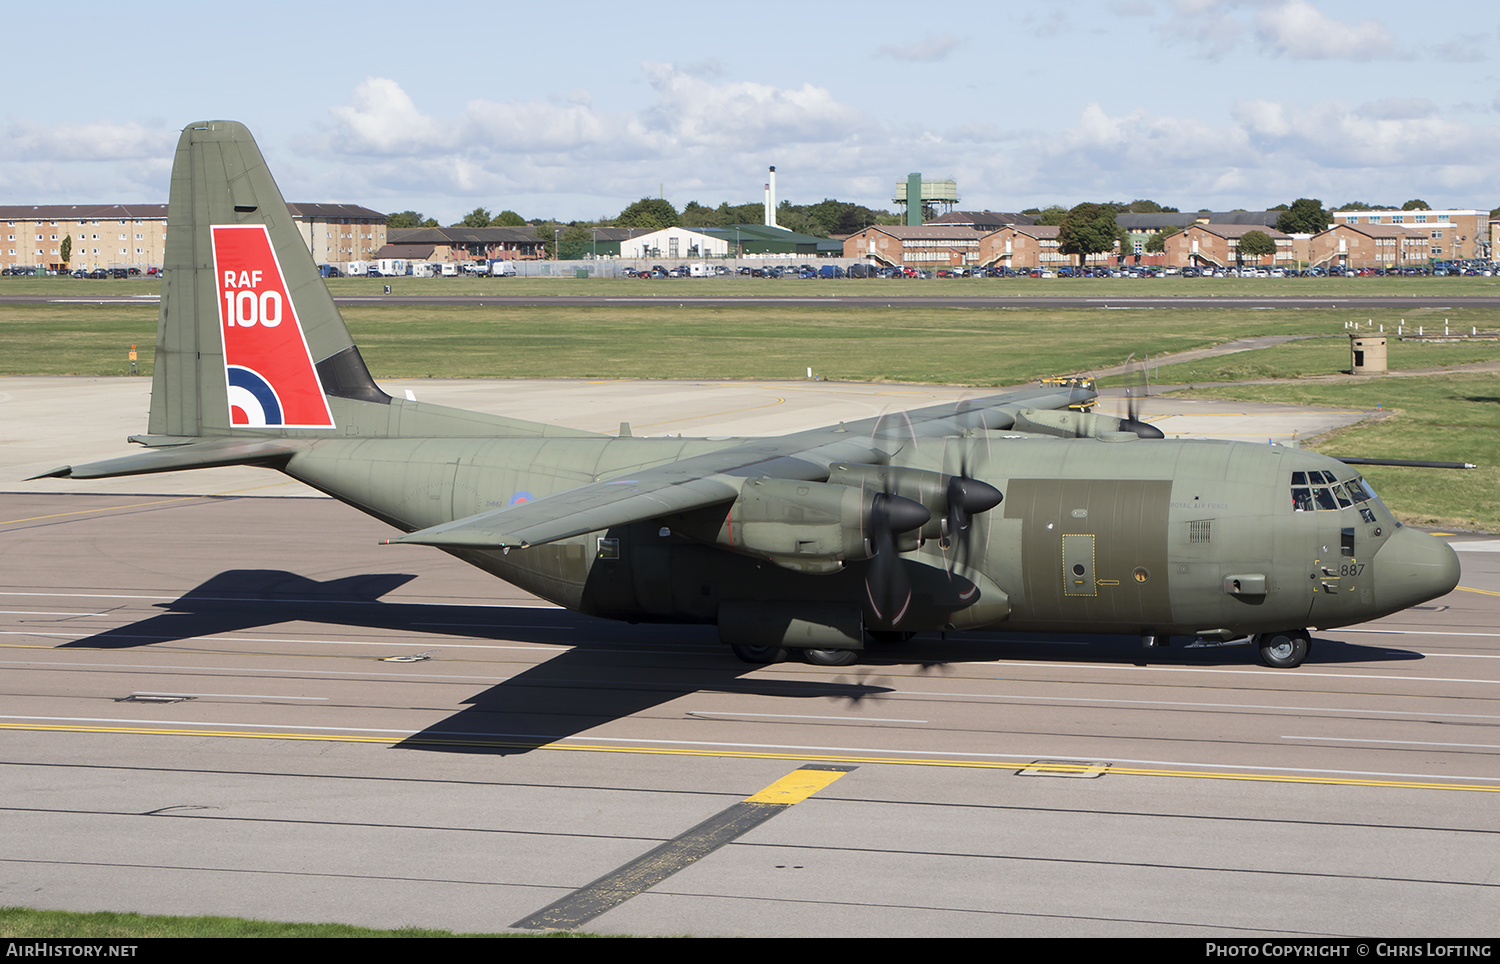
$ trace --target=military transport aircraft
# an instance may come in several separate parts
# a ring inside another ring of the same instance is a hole
[[[46,473],[54,477],[97,478],[227,465],[259,465],[279,470],[401,530],[388,543],[437,547],[548,600],[583,613],[620,620],[713,624],[740,659],[773,663],[793,652],[818,665],[854,662],[866,639],[976,628],[1037,632],[1138,634],[1148,647],[1182,636],[1197,645],[1253,642],[1270,666],[1296,667],[1310,651],[1309,631],[1367,621],[1448,593],[1459,581],[1458,557],[1445,543],[1399,524],[1356,472],[1336,460],[1280,446],[1205,440],[1169,440],[1141,421],[1077,410],[1095,397],[1089,387],[1066,383],[761,440],[615,437],[393,398],[377,387],[330,297],[251,136],[240,123],[218,121],[192,124],[182,132],[172,173],[165,268],[148,434],[131,438],[151,451]]]

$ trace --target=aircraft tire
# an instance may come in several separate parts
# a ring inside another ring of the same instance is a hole
[[[784,647],[772,645],[758,645],[730,644],[731,649],[737,658],[746,663],[757,665],[765,665],[783,662],[788,658],[788,651]]]
[[[1261,634],[1257,640],[1261,660],[1265,665],[1275,668],[1294,668],[1300,665],[1310,652],[1310,638],[1304,630],[1290,630],[1279,632]]]
[[[857,662],[858,654],[855,650],[839,649],[804,649],[799,651],[803,659],[809,664],[823,666],[847,666]]]

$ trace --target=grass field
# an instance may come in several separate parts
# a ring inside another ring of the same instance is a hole
[[[1337,309],[1266,311],[1239,308],[1120,311],[1085,309],[905,308],[870,309],[809,305],[757,305],[738,308],[627,306],[604,308],[523,308],[361,305],[346,308],[343,314],[376,377],[798,378],[809,368],[829,379],[907,381],[992,386],[1117,365],[1129,357],[1179,352],[1260,334],[1317,336],[1315,340],[1162,370],[1162,379],[1193,382],[1326,374],[1348,367],[1344,322],[1365,323],[1372,313]],[[151,372],[157,310],[154,305],[72,304],[64,305],[0,305],[0,374],[125,375],[129,345],[139,345],[141,372]],[[1429,367],[1500,358],[1500,342],[1430,345],[1400,342],[1391,349],[1391,367]],[[1477,309],[1406,312],[1408,323],[1440,325],[1446,316],[1465,327],[1500,328],[1500,310]]]
[[[1174,363],[1169,357],[1152,368],[1152,381],[1164,384],[1194,384],[1265,379],[1298,379],[1323,376],[1348,370],[1351,364],[1349,340],[1341,334],[1289,342],[1268,348]],[[1500,340],[1487,340],[1444,342],[1402,341],[1393,336],[1389,340],[1388,368],[1392,371],[1433,370],[1484,362],[1500,361]],[[1129,375],[1100,380],[1106,386],[1127,384],[1131,379]]]

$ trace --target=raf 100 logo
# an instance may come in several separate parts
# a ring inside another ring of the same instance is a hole
[[[260,270],[236,272],[226,269],[223,282],[224,314],[226,327],[253,327],[258,324],[268,328],[280,325],[282,318],[282,298],[280,292],[274,289],[258,292],[262,274]]]

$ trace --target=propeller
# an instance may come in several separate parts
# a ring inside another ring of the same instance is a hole
[[[970,445],[961,444],[958,472],[950,478],[946,491],[947,516],[944,520],[940,548],[947,554],[949,549],[955,550],[948,557],[948,573],[951,578],[957,564],[970,565],[973,525],[973,516],[988,511],[1001,503],[1004,495],[995,486],[972,477],[969,461]],[[990,444],[987,427],[984,436],[987,448]],[[985,422],[981,412],[981,424]]]
[[[1164,433],[1158,428],[1144,421],[1141,417],[1143,400],[1148,390],[1144,361],[1135,368],[1133,382],[1127,389],[1127,417],[1121,421],[1120,430],[1131,432],[1143,439],[1164,439]],[[1126,360],[1127,367],[1134,359],[1134,352]]]
[[[892,627],[898,625],[908,610],[911,600],[910,583],[895,543],[895,535],[920,528],[930,520],[932,514],[920,502],[882,491],[873,497],[867,530],[872,554],[866,569],[865,584],[869,603],[878,621]]]

